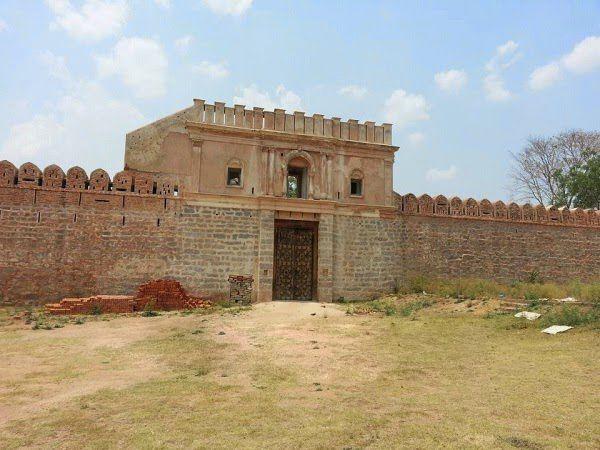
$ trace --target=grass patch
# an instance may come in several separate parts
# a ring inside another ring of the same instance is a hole
[[[588,325],[595,325],[595,327],[600,327],[600,307],[584,308],[572,305],[564,305],[562,307],[548,311],[540,317],[540,325],[544,327],[555,325],[581,326]]]
[[[403,302],[393,298],[383,298],[364,302],[356,302],[349,305],[346,311],[348,315],[375,314],[383,314],[386,316],[392,316],[399,315],[404,317],[408,317],[415,312],[428,307],[434,304],[429,300],[418,300],[407,302]]]
[[[527,279],[509,284],[498,283],[494,281],[474,278],[462,278],[444,279],[419,275],[413,275],[397,282],[395,288],[396,294],[404,294],[427,293],[443,297],[459,299],[504,298],[522,299],[528,301],[535,301],[541,299],[558,299],[568,297],[574,297],[578,300],[600,304],[600,282],[584,283],[577,281],[561,284],[549,282],[543,282],[538,272],[534,271],[525,278]]]

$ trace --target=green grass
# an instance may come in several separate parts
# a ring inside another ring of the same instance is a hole
[[[510,284],[504,284],[489,280],[466,278],[443,279],[416,275],[408,276],[403,280],[398,282],[396,286],[396,293],[401,294],[420,293],[424,292],[440,296],[461,299],[495,298],[500,297],[528,300],[536,300],[544,298],[553,299],[558,299],[571,296],[583,301],[600,304],[600,281],[589,283],[583,283],[579,281],[573,281],[569,283],[561,284],[550,282],[542,282],[537,274],[533,273],[524,281],[516,281]]]

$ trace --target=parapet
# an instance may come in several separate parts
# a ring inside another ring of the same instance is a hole
[[[116,174],[112,180],[107,172],[102,169],[96,169],[88,177],[84,169],[76,166],[69,169],[66,173],[58,166],[53,164],[42,171],[34,164],[29,162],[25,163],[18,168],[8,161],[4,160],[0,162],[0,187],[32,188],[44,190],[87,191],[96,191],[108,193],[154,195],[166,197],[175,197],[180,194],[179,187],[174,181],[163,175],[154,173],[129,170],[122,171]]]
[[[194,106],[199,109],[195,119],[201,123],[257,130],[277,131],[287,133],[326,137],[358,142],[392,145],[392,125],[387,123],[376,125],[372,120],[361,123],[353,118],[343,122],[339,117],[326,118],[321,114],[315,114],[308,116],[303,112],[297,111],[289,113],[282,109],[274,109],[274,111],[266,111],[262,108],[246,109],[245,105],[236,105],[229,107],[220,101],[208,105],[204,100],[194,99]]]
[[[551,206],[545,207],[541,205],[533,206],[529,204],[519,205],[513,202],[506,205],[503,201],[492,202],[486,199],[480,201],[470,198],[466,200],[455,197],[449,199],[441,194],[433,198],[427,194],[417,197],[413,194],[409,193],[398,197],[397,206],[400,213],[410,215],[458,217],[473,219],[528,223],[537,223],[568,226],[600,227],[600,211],[594,209],[570,208]]]

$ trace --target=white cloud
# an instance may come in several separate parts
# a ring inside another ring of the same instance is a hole
[[[0,32],[2,32],[8,29],[8,26],[6,22],[0,18]]]
[[[182,54],[188,53],[187,52],[194,39],[193,36],[189,35],[185,35],[175,40],[175,47],[178,52]]]
[[[486,70],[490,72],[495,72],[509,68],[513,65],[522,57],[522,53],[517,52],[519,44],[511,40],[510,40],[505,43],[497,47],[495,54],[491,60],[486,65]]]
[[[530,74],[529,85],[533,90],[541,90],[546,88],[563,78],[563,74],[565,70],[575,74],[584,74],[600,68],[600,36],[589,36],[574,46],[571,52],[565,55],[557,61],[553,61],[543,66],[537,68]]]
[[[529,85],[532,90],[541,90],[550,86],[562,78],[562,73],[560,64],[557,62],[552,62],[548,64],[535,69],[531,74],[529,78]]]
[[[63,28],[69,35],[78,39],[97,41],[107,37],[112,36],[118,33],[126,23],[129,13],[129,8],[126,0],[86,0],[79,9],[73,6],[70,0],[45,0],[48,6],[55,16],[54,21],[51,25],[52,28]]]
[[[154,0],[155,4],[163,8],[168,9],[171,7],[171,0]]]
[[[340,88],[338,91],[339,94],[356,99],[362,99],[367,93],[367,88],[361,86],[355,85],[348,85]]]
[[[66,65],[65,57],[55,55],[50,51],[44,51],[40,57],[41,61],[48,71],[49,75],[59,80],[64,81],[68,81],[72,78],[69,70]]]
[[[460,91],[466,85],[468,80],[468,76],[464,70],[459,70],[454,69],[444,72],[440,72],[434,75],[434,79],[436,84],[438,88],[446,92],[456,93]]]
[[[403,90],[399,89],[394,91],[385,102],[384,107],[384,116],[386,121],[395,124],[398,128],[402,128],[413,122],[425,120],[429,120],[429,105],[424,97],[418,94],[410,94]]]
[[[496,102],[504,102],[509,100],[514,96],[506,87],[501,73],[516,63],[523,55],[517,51],[520,44],[510,40],[505,43],[497,47],[494,55],[490,61],[486,64],[485,69],[489,73],[484,79],[484,89],[488,100]]]
[[[219,79],[227,77],[229,75],[229,71],[223,63],[214,62],[206,61],[202,61],[201,63],[193,67],[193,71],[208,78],[213,79]]]
[[[452,165],[447,169],[443,169],[433,168],[429,169],[426,173],[426,180],[430,182],[445,181],[449,181],[455,179],[458,173],[457,166]]]
[[[124,84],[131,88],[135,96],[139,98],[155,98],[163,96],[166,92],[166,81],[168,61],[161,44],[151,39],[134,37],[132,38],[122,38],[115,46],[110,55],[96,56],[98,72],[101,77],[106,77],[114,75],[119,76]]]
[[[14,160],[16,157],[20,162],[37,157],[41,153],[46,153],[55,146],[57,141],[61,139],[64,135],[65,128],[61,123],[57,122],[53,115],[41,115],[37,114],[30,121],[13,125],[9,131],[9,135],[2,147],[3,159]]]
[[[566,55],[561,59],[566,69],[576,74],[582,74],[590,72],[600,68],[600,36],[589,36],[577,44],[569,54]]]
[[[486,94],[486,96],[489,100],[497,102],[502,102],[510,100],[512,97],[512,93],[505,87],[503,78],[497,74],[493,73],[488,75],[484,78],[484,87]]]
[[[142,114],[130,103],[116,99],[96,82],[80,82],[75,84],[69,93],[60,98],[43,113],[35,115],[31,120],[13,125],[7,138],[0,147],[0,159],[7,159],[17,164],[30,160],[42,168],[52,163],[57,163],[65,170],[74,165],[81,165],[89,171],[101,166],[113,172],[121,169],[124,137],[125,133],[142,125],[145,120]]]
[[[238,16],[243,15],[251,6],[254,0],[202,0],[205,6],[215,13],[223,15],[229,15]]]
[[[242,104],[251,107],[262,107],[268,110],[272,110],[276,108],[281,108],[290,111],[302,111],[302,102],[300,97],[292,91],[287,89],[283,85],[279,85],[276,89],[273,97],[267,92],[261,92],[254,84],[241,89],[241,96],[234,96],[233,101],[236,104]]]
[[[415,132],[408,135],[408,140],[411,145],[411,146],[416,147],[420,146],[425,140],[425,136],[423,133],[419,132]]]

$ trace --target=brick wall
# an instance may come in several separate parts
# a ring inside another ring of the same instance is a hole
[[[590,280],[600,280],[600,228],[558,226],[550,224],[534,224],[472,220],[462,218],[403,216],[400,222],[406,239],[403,243],[403,268],[420,273],[452,277],[456,276],[488,278],[506,282],[525,279],[532,271],[538,271],[546,281],[567,281],[573,279]]]
[[[21,303],[54,301],[66,297],[80,297],[101,294],[132,294],[141,283],[158,278],[176,278],[192,294],[228,293],[229,274],[250,274],[255,277],[262,301],[271,300],[274,212],[201,206],[173,196],[139,194],[131,191],[73,190],[34,185],[0,187],[0,301]],[[397,280],[413,272],[447,277],[462,276],[490,278],[508,282],[524,278],[535,269],[547,280],[600,279],[600,227],[572,224],[527,222],[474,217],[423,215],[406,213],[400,210],[380,218],[334,215],[324,215],[319,225],[319,295],[321,300],[362,299],[392,291]]]
[[[228,293],[228,275],[239,273],[253,273],[257,260],[258,224],[256,211],[183,205],[181,199],[148,195],[122,194],[115,192],[83,192],[15,187],[0,187],[0,302],[39,303],[58,300],[64,297],[80,297],[104,293],[117,294],[132,294],[139,284],[158,278],[176,278],[192,293]]]
[[[507,282],[525,279],[533,271],[538,271],[545,281],[568,281],[576,278],[585,281],[600,280],[600,228],[553,225],[476,219],[472,218],[407,215],[398,213],[386,219],[364,218],[337,215],[334,222],[334,247],[333,257],[334,279],[333,300],[339,300],[341,296],[347,300],[367,299],[393,290],[396,281],[415,273],[427,276],[487,278]]]

